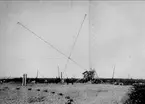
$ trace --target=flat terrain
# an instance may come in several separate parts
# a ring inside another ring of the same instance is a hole
[[[126,98],[127,100],[127,94],[129,90],[130,86],[108,85],[110,84],[78,84],[80,83],[72,85],[50,84],[36,84],[32,85],[22,86],[18,84],[1,84],[0,87],[0,104],[123,104],[123,102]]]

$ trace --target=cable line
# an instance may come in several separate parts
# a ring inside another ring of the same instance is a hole
[[[52,44],[41,37],[29,29],[21,23],[19,22],[16,23],[20,25],[21,25],[21,26],[30,32],[35,36],[44,42],[48,45],[52,47],[54,49],[59,53],[61,54],[73,62],[81,68],[85,70],[84,68],[71,58],[66,55],[58,49],[52,45]]]

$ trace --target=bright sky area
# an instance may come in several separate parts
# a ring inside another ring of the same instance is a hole
[[[90,1],[75,1],[72,0],[68,1],[53,1],[17,2],[19,1],[0,2],[0,77],[19,77],[23,75],[23,73],[27,73],[29,77],[36,77],[37,71],[38,69],[39,73],[39,77],[54,77],[58,76],[58,66],[61,73],[65,71],[64,76],[67,77],[82,77],[82,73],[85,69],[89,70],[89,60],[91,63],[91,66],[98,72],[99,77],[112,78],[113,68],[115,65],[115,73],[114,77],[125,78],[145,78],[144,72],[145,70],[145,34],[145,2],[141,2],[109,1]],[[73,62],[69,60],[66,70],[65,69],[67,58],[62,55],[39,39],[27,30],[21,26],[16,23],[20,22],[28,28],[52,44],[61,51],[68,56],[75,40],[85,14],[88,14],[84,22],[79,36],[73,51],[71,58],[76,61],[80,65],[84,67],[81,68]],[[91,61],[89,59],[90,53],[91,51]],[[89,40],[91,44],[89,49]]]

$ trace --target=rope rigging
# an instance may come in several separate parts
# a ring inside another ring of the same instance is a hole
[[[80,34],[80,32],[82,28],[84,22],[87,15],[86,13],[80,27],[76,37],[71,49],[71,50],[66,62],[64,72],[66,71],[69,60],[70,59],[75,46],[78,38]]]
[[[19,25],[20,25],[27,30],[32,33],[32,34],[38,38],[51,47],[59,53],[66,57],[67,59],[72,61],[73,62],[81,68],[85,70],[84,68],[71,58],[66,55],[58,49],[55,47],[50,43],[35,33],[21,23],[19,22],[16,23]]]

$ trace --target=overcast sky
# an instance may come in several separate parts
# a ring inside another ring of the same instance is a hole
[[[21,26],[16,23],[20,22],[41,37],[52,44],[65,54],[68,56],[77,35],[79,29],[84,18],[84,15],[87,14],[87,16],[82,27],[81,31],[71,57],[74,60],[85,69],[89,70],[89,37],[90,35],[91,46],[90,50],[91,54],[91,66],[97,70],[99,77],[112,77],[113,67],[115,65],[115,77],[120,77],[127,78],[128,76],[134,78],[145,78],[144,72],[145,72],[145,29],[145,2],[119,2],[111,1],[109,2],[105,1],[103,2],[99,1],[93,2],[84,1],[80,2],[71,0],[66,2],[62,1],[48,2],[44,1],[26,2],[0,2],[0,76],[3,77],[7,76],[16,77],[20,77],[23,73],[27,73],[29,77],[36,77],[37,69],[39,72],[39,77],[56,77],[58,74],[58,65],[60,71],[64,71],[67,59],[62,55],[39,39],[27,30]],[[84,70],[74,63],[70,61],[69,62],[64,76],[72,77],[82,77],[82,73]],[[90,4],[90,10],[88,9]]]

